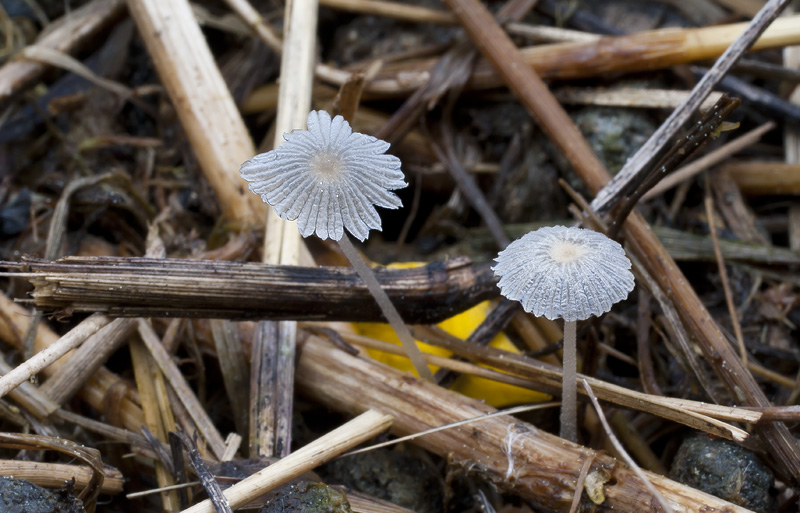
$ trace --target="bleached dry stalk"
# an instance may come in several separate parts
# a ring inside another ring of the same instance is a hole
[[[0,397],[4,396],[10,391],[29,379],[76,347],[104,326],[111,322],[111,319],[101,314],[93,314],[62,337],[55,343],[42,350],[0,378]]]
[[[262,225],[266,216],[266,206],[244,186],[238,172],[240,164],[255,154],[255,147],[197,23],[188,1],[184,0],[128,0],[129,9],[166,90],[174,106],[204,174],[213,188],[225,215],[230,219],[246,225]]]
[[[239,507],[305,472],[314,468],[366,440],[387,430],[392,425],[392,416],[373,410],[368,410],[356,418],[256,473],[226,490],[224,494],[232,509]],[[215,507],[209,499],[183,511],[182,513],[214,513]]]

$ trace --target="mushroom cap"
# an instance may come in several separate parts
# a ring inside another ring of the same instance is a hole
[[[263,201],[273,206],[279,217],[288,220],[296,220],[302,237],[307,237],[314,233],[322,239],[341,240],[345,228],[361,241],[367,238],[370,229],[381,230],[381,220],[374,206],[397,208],[401,206],[401,201],[392,191],[406,186],[398,157],[385,154],[390,145],[380,139],[353,131],[347,121],[341,116],[332,117],[325,111],[312,111],[307,118],[308,130],[296,130],[284,135],[285,143],[270,152],[257,155],[241,166],[240,173],[249,183],[250,190],[261,196]]]
[[[493,271],[500,279],[498,284],[502,295],[510,299],[519,301],[527,312],[550,319],[562,318],[566,321],[582,320],[609,311],[616,302],[626,298],[634,286],[634,277],[630,270],[631,264],[620,244],[598,232],[574,227],[556,226],[543,228],[530,232],[512,243],[498,255]]]

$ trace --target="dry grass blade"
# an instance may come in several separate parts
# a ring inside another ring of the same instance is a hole
[[[642,196],[642,201],[647,201],[712,166],[726,159],[745,148],[757,142],[767,132],[774,129],[776,125],[773,121],[769,121],[714,150],[673,172],[662,180]]]
[[[166,387],[161,373],[142,342],[134,340],[129,345],[136,382],[141,397],[144,422],[143,431],[146,437],[156,439],[151,441],[154,449],[159,453],[159,445],[167,443],[167,432],[176,430],[176,424],[166,396]],[[167,487],[176,484],[168,468],[159,460],[154,461],[156,478],[159,487]],[[180,509],[178,497],[174,490],[160,494],[164,510],[176,510]]]
[[[263,19],[247,0],[225,0],[229,7],[237,13],[251,28],[267,46],[277,53],[282,53],[282,42],[279,35],[275,33],[272,29]]]
[[[224,494],[230,505],[234,509],[305,472],[312,469],[354,446],[388,429],[392,423],[392,416],[369,410],[342,426],[265,468],[226,490]],[[213,513],[214,509],[210,500],[206,500],[183,511],[182,513]]]
[[[714,409],[700,403],[694,408],[687,408],[688,403],[684,402],[678,405],[671,399],[641,393],[595,379],[581,376],[582,380],[587,378],[603,400],[663,417],[715,435],[743,442],[749,435],[743,430],[707,415]],[[518,376],[522,376],[534,382],[539,390],[559,390],[562,382],[562,375],[559,369],[554,368],[525,356],[511,353],[490,347],[484,347],[468,344],[462,340],[436,328],[416,326],[414,335],[427,343],[453,351],[457,355],[480,363],[487,364]],[[732,414],[740,420],[745,420],[734,408],[721,407],[728,414]],[[757,422],[758,418],[751,416],[749,422]]]
[[[110,91],[126,99],[132,98],[134,94],[133,90],[115,81],[106,79],[95,74],[91,69],[72,57],[62,52],[50,48],[33,45],[25,48],[20,54],[21,57],[44,64],[63,69],[69,71],[86,79],[98,86]]]

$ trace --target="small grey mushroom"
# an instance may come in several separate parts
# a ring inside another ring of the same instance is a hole
[[[359,240],[364,241],[370,229],[381,230],[381,220],[374,206],[396,209],[402,205],[400,199],[392,191],[406,186],[399,159],[386,153],[389,143],[371,136],[352,131],[349,123],[340,116],[331,117],[329,113],[321,110],[311,112],[307,119],[308,130],[296,130],[284,135],[285,142],[273,151],[257,155],[243,164],[240,170],[242,177],[249,182],[249,188],[274,208],[281,218],[297,222],[301,236],[307,237],[314,233],[322,239],[341,240],[345,228]]]
[[[249,182],[249,188],[273,208],[282,219],[296,222],[301,235],[307,237],[315,233],[319,238],[335,240],[356,271],[365,283],[400,340],[419,375],[433,383],[434,378],[410,331],[369,267],[345,234],[345,229],[362,242],[368,237],[370,229],[382,229],[381,219],[374,206],[396,209],[403,205],[392,191],[406,186],[399,158],[386,154],[390,143],[352,130],[348,122],[341,116],[331,117],[327,111],[310,111],[307,120],[308,130],[296,130],[284,135],[285,142],[272,151],[257,155],[243,164],[240,170],[242,177]]]
[[[541,228],[528,233],[499,253],[493,270],[500,279],[498,285],[503,296],[520,302],[526,312],[553,320],[564,318],[564,345],[561,425],[561,436],[572,441],[577,441],[576,388],[576,322],[609,311],[614,304],[626,298],[634,286],[634,278],[631,272],[631,263],[621,245],[598,232],[574,227],[557,226]]]

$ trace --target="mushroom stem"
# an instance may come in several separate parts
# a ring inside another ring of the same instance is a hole
[[[560,418],[560,434],[561,438],[577,443],[577,366],[576,343],[576,321],[564,321],[564,328],[562,378],[562,400]]]
[[[349,236],[345,233],[338,243],[343,252],[357,273],[365,283],[368,289],[376,301],[384,316],[401,341],[406,353],[420,377],[435,383],[434,377],[429,368],[409,329],[388,296],[379,283],[372,270],[349,240]],[[573,377],[573,394],[576,385]]]

